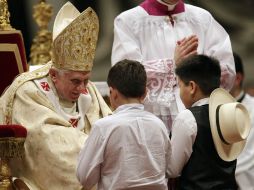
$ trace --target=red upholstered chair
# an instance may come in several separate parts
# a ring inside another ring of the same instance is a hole
[[[4,30],[0,31],[0,63],[1,67],[0,74],[0,96],[6,87],[10,85],[15,77],[19,74],[28,70],[28,67],[26,57],[24,44],[22,35],[20,31],[18,30]]]
[[[24,154],[24,143],[27,135],[27,131],[26,128],[20,125],[0,125],[0,178],[0,190],[29,190],[27,186],[19,179],[15,179],[13,183],[12,181],[12,177],[10,169],[8,164],[10,159],[15,157],[16,158],[22,157]]]
[[[6,0],[0,0],[0,40],[0,67],[1,65],[0,74],[0,94],[10,85],[15,77],[19,74],[28,70],[23,39],[21,32],[12,28],[9,22],[9,16],[8,5]],[[27,134],[26,128],[20,125],[0,125],[0,190],[29,190],[29,188],[24,184],[22,180],[18,179],[12,180],[11,172],[9,166],[9,160],[13,158],[18,158],[24,156],[24,144]]]

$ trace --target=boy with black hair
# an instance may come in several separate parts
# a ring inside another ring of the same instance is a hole
[[[171,168],[174,172],[172,177],[176,177],[180,175],[178,187],[181,190],[202,190],[206,189],[213,190],[233,190],[237,188],[235,178],[236,158],[242,150],[249,130],[249,120],[247,110],[241,105],[235,102],[234,98],[226,91],[220,88],[221,69],[218,60],[204,55],[194,55],[185,59],[176,67],[175,72],[178,78],[178,82],[180,90],[180,96],[184,104],[187,109],[179,113],[173,125],[171,142],[172,146],[172,151]],[[241,130],[235,130],[241,127],[244,128]]]
[[[146,94],[146,73],[143,65],[136,61],[124,60],[119,62],[110,69],[107,80],[110,91],[110,100],[112,108],[115,109],[114,114],[94,123],[92,130],[83,149],[80,153],[79,162],[77,170],[77,175],[79,180],[85,189],[89,189],[94,185],[98,183],[98,190],[134,189],[151,190],[167,190],[167,183],[165,175],[168,171],[168,164],[171,154],[171,146],[166,127],[161,120],[151,113],[144,110],[143,101]]]

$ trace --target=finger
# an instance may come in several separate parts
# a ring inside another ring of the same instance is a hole
[[[194,40],[185,44],[181,44],[179,47],[179,51],[183,53],[184,55],[189,53],[190,52],[194,50],[197,50],[198,45],[198,41]]]
[[[197,55],[199,53],[195,50],[194,50],[190,52],[183,57],[186,58],[193,55]]]
[[[193,43],[197,42],[198,44],[198,38],[196,36],[192,36],[188,38],[182,43],[183,46],[187,46]]]
[[[197,35],[192,35],[186,38],[189,40],[194,39],[196,39],[198,38]]]
[[[195,50],[197,50],[198,46],[198,43],[196,42],[192,42],[194,43],[189,44],[186,49],[188,49],[188,52]]]
[[[177,41],[177,44],[180,45],[182,43],[184,43],[182,42],[186,40],[186,37],[185,37],[182,39]]]
[[[196,42],[194,42],[190,44],[186,44],[183,46],[179,46],[178,49],[179,54],[183,56],[188,54],[190,52],[195,50],[196,51],[197,51],[198,43]]]

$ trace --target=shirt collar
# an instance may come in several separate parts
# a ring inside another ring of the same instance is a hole
[[[185,11],[185,9],[183,1],[181,0],[179,2],[172,11],[169,11],[167,6],[160,3],[156,0],[145,0],[144,2],[139,5],[150,15],[157,16],[164,16],[168,15],[170,16],[172,15],[181,13]]]
[[[202,99],[201,99],[195,102],[192,106],[192,107],[197,106],[201,106],[209,103],[209,98],[204,98]]]
[[[114,114],[119,112],[128,110],[133,109],[145,110],[144,109],[144,105],[142,104],[138,104],[132,103],[134,104],[125,104],[118,107],[114,112]]]

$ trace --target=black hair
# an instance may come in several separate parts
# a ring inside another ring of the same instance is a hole
[[[221,68],[218,60],[212,57],[211,57],[204,55],[193,55],[189,57],[180,62],[177,66],[175,70],[175,72],[182,81],[186,84],[187,84],[191,81],[193,81],[198,84],[198,85],[200,89],[203,93],[205,95],[209,95],[212,91],[220,86]]]
[[[244,70],[242,60],[241,58],[237,53],[233,52],[234,61],[235,63],[235,67],[236,73],[242,73],[240,74],[244,75]]]
[[[139,62],[137,61],[124,59],[124,60],[117,62],[109,71],[107,80],[108,86],[116,89],[123,95],[126,97],[137,98],[137,97],[141,97],[145,94],[147,78],[144,66]]]

